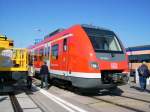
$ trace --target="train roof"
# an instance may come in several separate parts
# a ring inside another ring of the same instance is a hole
[[[77,24],[80,25],[82,27],[86,28],[90,28],[102,30],[106,30],[111,31],[108,29],[97,26],[85,24]],[[45,36],[44,39],[51,37],[57,34],[58,33],[59,33],[65,30],[64,28],[61,28],[57,29]],[[75,24],[74,26],[76,26]]]
[[[127,53],[128,52],[131,51],[137,51],[146,50],[150,50],[150,45],[144,45],[140,46],[130,47],[126,48]]]
[[[82,27],[86,32],[87,33],[89,33],[89,29],[92,28],[93,29],[100,30],[99,33],[104,33],[104,31],[107,31],[107,34],[111,35],[114,34],[113,31],[112,31],[108,29],[107,29],[97,26],[85,24],[75,24],[77,25],[73,25],[73,26],[66,29],[62,28],[57,29],[50,33],[43,38],[45,39],[41,41],[27,48],[29,48],[29,49],[39,45],[45,42],[46,41],[52,40],[50,39],[52,38],[58,34],[59,36],[59,33],[64,32],[65,32],[71,28],[78,26]],[[95,34],[94,30],[93,32],[92,30],[92,34]]]
[[[81,26],[87,28],[91,28],[95,29],[104,30],[110,31],[112,30],[102,27],[96,26],[89,24],[81,24]]]
[[[57,29],[45,36],[44,39],[48,38],[56,34],[65,30],[64,28],[61,28]]]

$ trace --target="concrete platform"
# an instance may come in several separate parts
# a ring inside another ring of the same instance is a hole
[[[40,108],[30,99],[32,98],[28,98],[30,97],[25,94],[27,93],[23,93],[16,95],[16,97],[20,105],[23,110],[23,112],[42,112]]]
[[[0,95],[0,112],[14,112],[13,109],[11,102],[8,95]]]
[[[122,89],[124,92],[137,93],[137,94],[150,95],[150,85],[148,85],[146,86],[146,90],[143,92],[142,93],[140,87],[139,83],[136,83],[132,82],[127,84],[122,86],[118,86],[118,88]]]

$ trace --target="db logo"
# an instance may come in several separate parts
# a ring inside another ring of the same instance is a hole
[[[117,69],[118,68],[118,64],[116,63],[111,63],[111,68],[113,69]]]

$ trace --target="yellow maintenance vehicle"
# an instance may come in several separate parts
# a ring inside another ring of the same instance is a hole
[[[7,86],[12,86],[16,84],[22,82],[26,80],[27,73],[28,69],[28,54],[27,49],[23,48],[14,48],[14,45],[13,40],[8,39],[6,36],[0,35],[0,93],[4,88],[5,90]]]

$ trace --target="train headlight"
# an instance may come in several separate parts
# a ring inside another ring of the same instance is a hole
[[[92,62],[91,61],[90,66],[95,69],[99,69],[99,64],[96,62]]]

